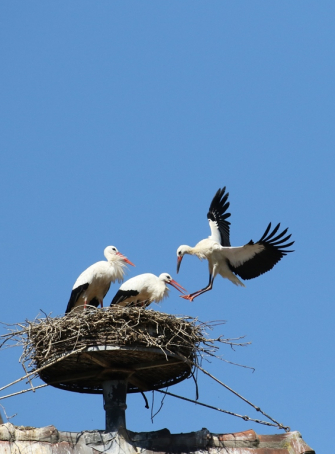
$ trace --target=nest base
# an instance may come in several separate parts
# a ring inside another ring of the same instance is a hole
[[[64,359],[55,363],[60,357],[52,357],[43,365],[47,366],[50,361],[50,366],[39,373],[41,379],[46,383],[60,389],[83,393],[103,394],[103,382],[111,380],[128,380],[127,393],[133,393],[154,390],[173,385],[189,377],[192,373],[191,366],[175,353],[152,347],[101,345],[89,347],[80,353],[67,356],[64,352]]]

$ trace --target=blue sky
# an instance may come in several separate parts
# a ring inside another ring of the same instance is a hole
[[[24,2],[3,0],[0,5],[1,95],[0,111],[1,265],[1,320],[10,324],[35,317],[40,310],[60,316],[65,310],[73,283],[82,270],[103,258],[103,249],[111,243],[137,265],[128,275],[168,272],[192,293],[208,283],[207,265],[190,256],[184,259],[178,279],[176,275],[176,249],[181,244],[192,245],[209,235],[206,213],[216,189],[225,185],[230,194],[231,240],[233,246],[260,239],[269,221],[289,228],[295,242],[295,252],[284,258],[270,273],[248,282],[243,290],[218,277],[212,291],[190,303],[179,298],[172,288],[170,298],[155,308],[172,314],[190,315],[204,321],[222,319],[228,322],[214,333],[230,336],[244,335],[253,345],[236,351],[222,348],[221,354],[229,360],[255,367],[255,373],[220,362],[208,363],[207,369],[292,430],[299,430],[306,441],[318,452],[326,452],[333,426],[333,332],[334,320],[333,275],[335,102],[334,23],[334,2],[200,1],[121,1]],[[60,430],[80,431],[84,429],[105,428],[101,396],[79,395],[49,388],[1,401],[15,425],[45,426],[52,423]],[[188,432],[206,427],[213,432],[243,431],[252,428],[259,433],[277,433],[273,430],[167,397],[153,424],[140,396],[128,396],[127,425],[133,431],[157,430],[167,426],[172,432]],[[259,416],[237,398],[199,374],[200,401],[254,417]],[[7,384],[22,375],[18,349],[1,351],[1,384]],[[196,390],[189,380],[169,390],[193,398]],[[113,285],[104,302],[107,306],[119,287]]]

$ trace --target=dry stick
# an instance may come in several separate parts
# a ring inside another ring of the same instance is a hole
[[[283,428],[278,426],[278,424],[275,424],[257,419],[250,418],[249,416],[245,416],[241,415],[225,410],[206,404],[197,401],[181,396],[165,391],[160,390],[156,390],[154,391],[158,392],[172,396],[199,405],[212,409],[231,415],[244,419],[246,421],[252,421],[261,424],[269,426]]]
[[[42,370],[43,370],[68,357],[72,355],[80,352],[86,348],[86,346],[85,346],[62,357],[48,364],[37,369],[18,379],[13,382],[2,387],[0,390],[1,391],[33,375],[34,375]]]
[[[201,370],[204,373],[224,387],[244,401],[251,406],[257,411],[261,412],[262,414],[273,422],[280,428],[284,429],[286,432],[290,432],[290,428],[278,422],[272,418],[260,409],[260,407],[256,406],[245,398],[239,394],[227,385],[222,382],[214,376],[208,372],[200,366],[194,363],[188,359],[183,355],[179,352],[179,356],[181,356],[184,360],[186,362]]]
[[[6,412],[5,407],[0,404],[0,406],[3,410],[6,418],[7,420],[8,421],[13,418],[17,415],[17,413],[11,416],[8,416]]]
[[[31,390],[35,392],[35,389],[30,378],[28,378],[29,384],[30,382]],[[27,375],[28,371],[27,370],[24,363],[23,362],[21,363],[24,370]]]
[[[31,388],[14,393],[5,396],[1,396],[0,399],[1,400],[17,395],[25,393],[30,391],[34,391],[34,393],[36,389],[39,389],[50,385],[47,384],[43,384],[33,388]]]

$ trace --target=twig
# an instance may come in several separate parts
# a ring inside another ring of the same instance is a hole
[[[31,389],[34,393],[35,391],[35,389],[29,376],[28,379],[28,380],[31,386]],[[21,363],[24,370],[27,375],[28,373],[28,372],[25,366],[24,362]]]
[[[4,406],[0,404],[1,408],[2,408],[4,413],[7,420],[8,421],[13,418],[17,415],[17,413],[11,416],[8,416],[7,414]]]
[[[154,392],[156,391],[152,391],[152,401],[151,414],[151,418],[152,424],[154,419],[154,418],[161,410],[164,404],[164,402],[167,392],[165,392],[165,394],[161,401],[159,409],[153,414],[154,404]]]
[[[1,400],[21,394],[32,391],[36,392],[34,391],[36,390],[50,385],[47,384],[43,384],[33,388],[31,388],[14,393],[5,396],[1,396],[0,399]]]

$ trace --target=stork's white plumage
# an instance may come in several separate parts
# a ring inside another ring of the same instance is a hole
[[[84,309],[88,305],[98,307],[99,303],[103,308],[103,300],[109,289],[112,282],[118,281],[122,282],[125,273],[126,263],[136,266],[131,262],[113,246],[107,246],[104,251],[104,255],[108,261],[100,261],[92,265],[80,274],[73,287],[69,301],[67,306],[66,313],[70,312],[73,308],[80,306]]]
[[[132,278],[123,283],[111,302],[110,306],[119,305],[119,306],[136,307],[147,307],[153,302],[159,302],[168,296],[169,290],[166,284],[168,284],[172,286],[182,293],[183,287],[175,281],[172,278],[168,273],[162,273],[158,278],[156,275],[149,273],[145,273]]]
[[[284,244],[292,235],[286,235],[288,229],[283,230],[282,232],[276,235],[280,227],[279,223],[271,232],[271,222],[268,226],[261,239],[255,243],[252,240],[243,246],[239,247],[231,247],[229,235],[230,233],[230,224],[227,220],[231,214],[226,212],[229,206],[228,197],[230,193],[225,193],[226,187],[218,190],[211,203],[207,216],[211,232],[211,236],[197,243],[195,247],[184,245],[180,246],[177,251],[177,274],[184,254],[196,255],[199,259],[207,259],[209,268],[209,284],[202,289],[189,295],[182,296],[183,298],[193,301],[196,297],[212,288],[215,277],[219,274],[223,277],[228,279],[236,285],[245,286],[236,275],[240,276],[244,280],[255,278],[268,271],[286,254],[293,251],[287,250],[294,242]]]

